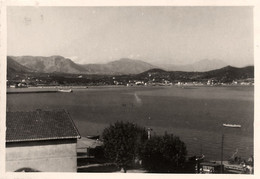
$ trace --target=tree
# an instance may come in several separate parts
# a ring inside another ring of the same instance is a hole
[[[134,124],[129,122],[124,123],[122,122],[117,122],[114,124],[109,126],[108,128],[104,129],[103,134],[104,148],[105,156],[110,159],[118,165],[118,167],[123,168],[124,172],[126,172],[127,167],[131,166],[137,157],[138,159],[142,144],[143,143],[147,140],[147,133],[145,129]]]
[[[143,167],[147,170],[151,172],[176,172],[176,169],[180,168],[184,165],[187,152],[185,144],[177,136],[169,135],[167,133],[163,136],[155,136],[149,140],[146,141],[143,147],[142,153],[141,154],[141,158],[143,163]]]

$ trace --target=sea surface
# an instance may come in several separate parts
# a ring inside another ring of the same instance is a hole
[[[254,105],[254,87],[234,87],[230,86],[226,87],[190,87],[180,88],[172,85],[168,87],[91,87],[84,89],[73,89],[73,93],[35,93],[13,94],[7,94],[7,111],[29,111],[37,109],[63,109],[67,110],[74,121],[81,135],[81,136],[94,135],[101,135],[104,128],[117,121],[128,121],[136,123],[144,127],[153,129],[152,135],[160,135],[166,132],[179,136],[186,144],[189,156],[203,154],[210,160],[220,160],[221,154],[221,139],[224,134],[224,160],[228,160],[236,151],[238,156],[246,159],[253,154]],[[242,128],[229,128],[223,127],[222,123],[235,124],[240,124]],[[8,91],[13,90],[22,90],[26,91],[35,90],[45,90],[28,88],[26,89],[8,89]]]

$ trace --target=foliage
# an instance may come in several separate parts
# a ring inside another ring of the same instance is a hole
[[[147,170],[151,172],[176,172],[178,168],[180,168],[184,165],[187,152],[185,144],[177,136],[169,135],[167,133],[163,136],[155,136],[153,137],[144,144],[143,149],[141,154],[141,158],[143,163],[143,167]]]
[[[102,146],[98,146],[90,150],[90,156],[93,156],[98,159],[103,159],[104,157],[104,147]]]
[[[125,123],[121,122],[116,122],[115,124],[111,125],[103,131],[103,135],[104,147],[105,156],[110,159],[114,162],[120,167],[121,167],[126,171],[127,167],[132,165],[135,159],[138,158],[138,155],[142,145],[147,139],[147,133],[144,128],[140,127],[135,124],[128,122]]]

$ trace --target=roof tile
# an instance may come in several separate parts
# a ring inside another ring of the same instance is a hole
[[[77,138],[81,138],[74,123],[67,112],[65,110],[53,111],[49,111],[35,110],[37,111],[23,112],[7,112],[6,119],[6,128],[7,126],[6,135],[6,142],[34,141],[41,140],[64,139]]]

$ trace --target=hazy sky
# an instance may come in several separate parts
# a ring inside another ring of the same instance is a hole
[[[101,63],[116,60],[124,57],[143,60],[144,61],[154,63],[188,64],[205,59],[218,59],[222,60],[228,64],[236,66],[242,66],[253,64],[253,7],[8,7],[7,12],[7,31],[8,35],[7,42],[8,55],[32,55],[43,56],[60,55],[65,57],[69,57],[78,63]]]

